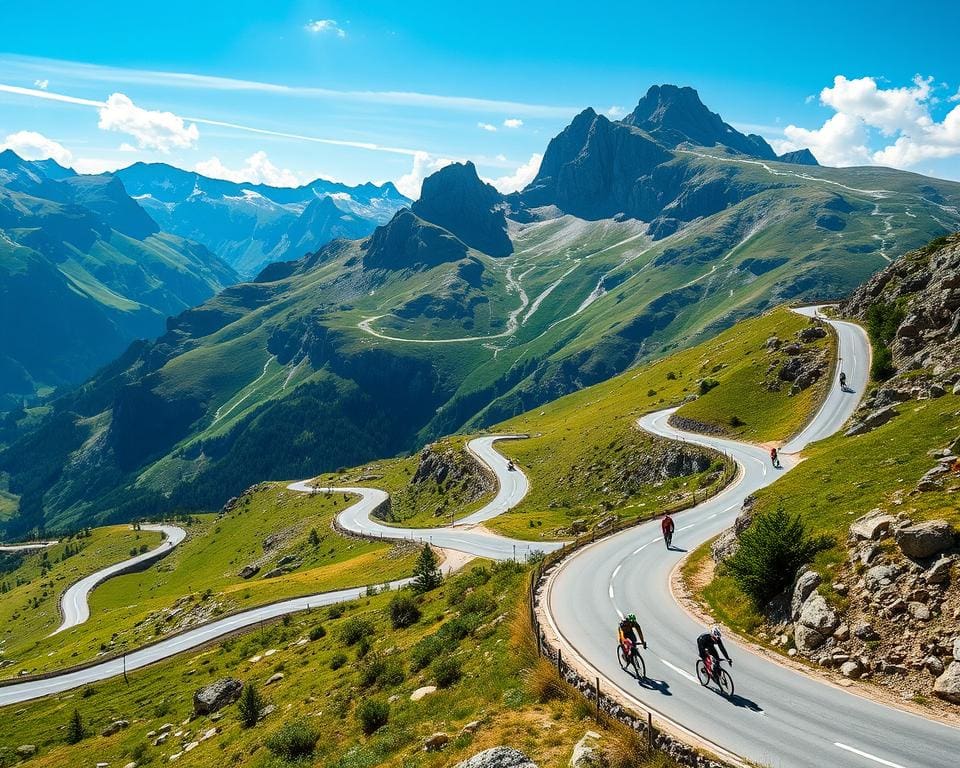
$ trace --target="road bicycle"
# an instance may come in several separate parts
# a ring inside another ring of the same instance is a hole
[[[617,652],[618,660],[622,669],[628,672],[628,667],[632,667],[633,673],[638,681],[646,679],[645,668],[645,663],[639,651],[638,645],[632,643],[628,652],[624,643],[618,643],[617,648]]]
[[[721,693],[728,698],[732,696],[734,692],[734,685],[732,677],[728,671],[722,667],[722,659],[716,663],[716,669],[709,669],[703,659],[698,659],[696,665],[697,676],[702,686],[707,687],[712,679],[716,683]],[[707,658],[712,662],[712,657]]]

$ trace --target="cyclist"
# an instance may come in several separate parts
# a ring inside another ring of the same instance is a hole
[[[770,451],[770,456],[773,468],[777,468],[779,465],[778,451],[776,447],[772,447]]]
[[[714,678],[716,675],[716,671],[721,660],[718,651],[722,652],[728,663],[732,666],[732,661],[722,642],[721,630],[718,626],[714,626],[711,632],[701,634],[697,639],[697,645],[700,658],[706,666],[709,674]]]
[[[637,645],[642,645],[645,650],[647,645],[644,639],[643,633],[635,614],[631,613],[619,622],[618,632],[619,640],[627,654],[628,658],[635,654]]]
[[[839,375],[839,381],[841,389],[846,389],[846,376],[845,372],[841,371]]]
[[[675,524],[670,515],[666,513],[661,522],[661,526],[664,540],[667,548],[670,549],[672,542],[672,538],[675,528]]]

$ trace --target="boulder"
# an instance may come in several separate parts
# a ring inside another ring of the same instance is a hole
[[[791,616],[795,621],[799,616],[804,603],[810,595],[819,585],[821,581],[819,574],[815,571],[809,569],[801,571],[795,582],[791,602]]]
[[[850,660],[843,663],[840,668],[840,671],[843,676],[848,678],[855,679],[859,678],[862,673],[862,668],[859,662],[855,660]]]
[[[952,652],[952,656],[954,660],[960,661],[960,635],[953,640]]]
[[[930,655],[923,660],[923,665],[926,670],[935,677],[941,675],[944,671],[945,667],[942,661],[937,656]]]
[[[481,723],[477,720],[466,723],[461,730],[461,735],[472,734],[476,733],[480,729]]]
[[[883,586],[887,586],[893,583],[900,573],[900,568],[894,565],[877,565],[868,569],[864,576],[865,583],[868,589],[875,590]]]
[[[852,626],[851,631],[854,636],[861,640],[865,641],[876,640],[879,636],[870,622],[864,621],[858,621]]]
[[[868,540],[878,540],[888,533],[891,527],[898,520],[893,515],[885,514],[878,511],[873,511],[855,521],[850,527],[850,533],[855,539]]]
[[[855,436],[867,433],[891,420],[895,416],[899,414],[893,406],[886,406],[873,411],[856,422],[845,432],[845,436]]]
[[[284,673],[278,672],[271,676],[265,681],[265,685],[270,685],[280,681],[284,679]]]
[[[924,603],[918,602],[910,602],[908,605],[908,612],[913,619],[920,621],[928,621],[931,616],[929,608]]]
[[[935,680],[934,687],[934,694],[939,697],[945,700],[953,703],[960,704],[960,661],[952,661],[947,667],[945,671]]]
[[[260,570],[260,566],[251,564],[243,567],[239,573],[239,576],[244,579],[248,579],[257,574]]]
[[[437,688],[436,686],[424,686],[417,689],[410,695],[410,701],[418,701],[426,696],[436,692]]]
[[[441,751],[449,742],[449,736],[442,732],[436,732],[426,739],[424,743],[424,750],[430,752]]]
[[[577,743],[574,748],[568,763],[571,768],[601,768],[603,765],[603,759],[597,748],[597,743],[600,738],[600,734],[594,731],[587,731],[584,735]]]
[[[195,715],[204,715],[212,713],[234,702],[239,698],[243,685],[242,681],[232,678],[223,678],[197,690],[193,696],[194,711]]]
[[[17,755],[23,757],[27,757],[31,756],[35,754],[37,750],[36,746],[31,744],[25,744],[17,747],[16,750]]]
[[[801,329],[797,334],[797,336],[802,342],[807,343],[826,337],[827,333],[826,329],[820,326],[812,325]]]
[[[129,721],[124,719],[118,719],[109,724],[102,730],[101,735],[105,737],[111,736],[128,727],[129,725]]]
[[[804,603],[799,614],[799,623],[824,635],[830,635],[835,630],[839,623],[836,613],[827,603],[824,597],[818,593],[812,593]]]
[[[531,761],[525,754],[513,748],[505,746],[498,746],[483,751],[456,765],[455,768],[537,768],[536,764]]]
[[[934,556],[953,546],[953,530],[950,524],[944,520],[931,520],[896,529],[894,535],[898,545],[905,556],[915,559],[922,559]]]
[[[794,642],[797,650],[802,653],[809,653],[822,645],[826,639],[823,634],[814,629],[801,624],[796,624],[794,632]]]

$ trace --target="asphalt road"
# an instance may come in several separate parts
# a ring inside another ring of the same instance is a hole
[[[88,598],[91,591],[100,584],[114,576],[141,568],[164,556],[185,539],[186,531],[178,526],[163,524],[142,524],[141,529],[145,531],[155,531],[163,533],[165,538],[158,547],[102,569],[80,580],[69,587],[60,598],[61,625],[51,635],[57,634],[87,621],[89,617],[89,609]]]
[[[551,626],[559,636],[566,659],[575,658],[601,676],[601,687],[618,688],[622,694],[730,754],[776,768],[806,768],[814,766],[851,766],[855,768],[945,768],[958,765],[960,730],[874,702],[756,655],[729,638],[725,642],[734,660],[735,695],[729,700],[699,685],[694,673],[697,654],[695,638],[706,629],[682,609],[670,591],[670,575],[686,553],[732,524],[746,495],[771,483],[798,463],[794,454],[810,442],[836,432],[853,412],[866,386],[869,364],[869,344],[859,326],[835,322],[849,391],[843,391],[835,384],[812,423],[782,449],[783,469],[773,469],[767,449],[723,439],[682,432],[667,424],[672,409],[641,418],[639,426],[653,433],[712,447],[732,455],[741,467],[740,481],[706,502],[677,516],[673,550],[666,550],[657,520],[595,543],[567,559],[549,581],[545,604]],[[621,669],[615,655],[618,613],[636,612],[650,647],[644,654],[649,681],[642,685]]]
[[[138,669],[199,646],[238,630],[251,627],[286,614],[359,598],[366,594],[366,586],[290,599],[231,615],[198,627],[127,654],[125,659],[114,659],[40,680],[32,680],[0,685],[0,706],[22,702],[65,691]],[[339,524],[350,530],[391,539],[428,540],[440,547],[479,556],[497,559],[524,558],[530,551],[554,549],[562,545],[552,542],[542,544],[505,538],[486,531],[481,527],[462,526],[434,529],[407,529],[385,526],[370,519],[370,512],[388,496],[384,491],[368,488],[338,488],[332,490],[357,494],[361,499],[339,515]],[[478,520],[488,519],[505,511],[526,493],[529,482],[520,470],[508,470],[507,461],[491,447],[499,437],[483,437],[470,442],[470,449],[498,476],[499,488],[496,496],[473,516]],[[89,616],[86,598],[92,588],[116,572],[132,565],[132,561],[124,561],[88,577],[70,588],[64,596],[64,616],[70,615],[73,626]],[[167,531],[166,546],[180,542],[186,533],[178,528]],[[293,491],[315,492],[307,480],[287,486]],[[389,584],[394,590],[408,583],[410,579],[401,579]],[[132,558],[137,561],[157,551]]]

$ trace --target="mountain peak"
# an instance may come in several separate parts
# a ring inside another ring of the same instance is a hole
[[[804,165],[818,166],[819,163],[811,151],[807,148],[803,148],[798,150],[787,152],[776,158],[781,162]]]
[[[424,180],[420,198],[411,208],[416,215],[425,220],[448,230],[469,246],[493,256],[505,256],[512,253],[513,246],[506,232],[506,221],[502,207],[503,197],[493,186],[481,180],[472,162],[468,161],[464,163],[453,163],[442,168]]]
[[[623,118],[623,123],[643,129],[666,146],[673,148],[682,143],[687,142],[706,147],[712,147],[718,144],[745,154],[773,160],[776,156],[771,147],[759,136],[746,136],[724,122],[718,114],[710,111],[702,102],[697,91],[693,87],[665,84],[651,86],[631,114]]]

